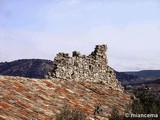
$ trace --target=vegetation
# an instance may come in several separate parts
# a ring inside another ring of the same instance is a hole
[[[120,117],[119,112],[117,108],[113,108],[112,111],[111,116],[109,120],[123,120],[123,116],[121,116]]]
[[[71,109],[71,107],[70,107],[66,105],[66,106],[63,107],[59,115],[58,113],[56,116],[56,120],[86,120],[86,115],[79,109]]]
[[[140,100],[138,101],[133,101],[132,108],[132,112],[135,113],[154,114],[159,114],[160,116],[160,101],[158,97],[159,96],[157,96],[154,94],[148,91],[136,91],[134,92],[135,96]]]
[[[128,107],[125,113],[127,113],[132,114],[130,113],[137,114],[135,113],[140,114],[158,114],[158,115],[160,118],[160,101],[158,97],[152,93],[151,93],[148,91],[135,91],[134,94],[136,98],[135,100],[134,98],[132,105],[128,106]],[[140,118],[136,117],[135,118],[123,116],[123,117],[120,116],[118,110],[114,108],[112,112],[110,120],[159,120],[159,118]]]
[[[160,101],[158,97],[152,93],[148,91],[135,91],[134,94],[136,98],[135,100],[134,98],[132,105],[128,106],[125,113],[127,113],[132,114],[130,113],[137,114],[158,114],[160,118]],[[86,115],[79,109],[72,109],[68,106],[64,106],[60,114],[57,114],[56,119],[57,120],[86,120]],[[118,110],[119,109],[113,108],[110,119],[108,120],[159,120],[159,118],[144,118],[132,117],[120,116]]]

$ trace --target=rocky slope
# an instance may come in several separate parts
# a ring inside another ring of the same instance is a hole
[[[113,107],[117,107],[121,114],[123,113],[127,103],[128,105],[131,101],[129,95],[117,90],[111,89],[106,89],[104,85],[87,82],[62,81],[57,79],[53,80],[46,79],[38,80],[40,79],[35,79],[19,77],[5,76],[0,76],[0,119],[3,120],[19,119],[20,120],[49,120],[55,118],[56,113],[59,113],[61,109],[65,104],[69,104],[73,108],[78,108],[82,109],[82,111],[86,113],[88,119],[93,120],[94,116],[93,114],[95,110],[95,106],[102,106],[102,113],[100,116],[96,115],[99,120],[107,120],[111,112]]]

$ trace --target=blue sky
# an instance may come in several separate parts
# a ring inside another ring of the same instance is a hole
[[[67,52],[71,54],[73,50],[81,51],[82,54],[90,54],[93,50],[96,44],[107,44],[108,48],[108,57],[110,66],[119,71],[126,71],[150,69],[160,69],[160,31],[160,0],[0,0],[0,62],[21,59],[40,58],[53,60],[55,56],[58,52]]]

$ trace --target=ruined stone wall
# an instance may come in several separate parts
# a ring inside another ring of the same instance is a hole
[[[74,51],[71,58],[69,55],[70,54],[62,53],[58,53],[55,58],[53,62],[53,66],[51,71],[50,71],[46,77],[46,78],[50,79],[55,78],[59,78],[65,80],[83,81],[87,81],[92,82],[104,84],[109,88],[119,89],[122,90],[122,88],[119,82],[116,78],[116,76],[113,70],[107,64],[108,62],[106,53],[107,51],[107,46],[105,45],[96,45],[95,49],[91,54],[87,56],[85,55],[81,55],[80,52]]]

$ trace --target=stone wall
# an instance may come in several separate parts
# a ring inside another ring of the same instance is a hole
[[[118,80],[117,81],[116,76],[112,68],[110,68],[107,64],[108,62],[106,53],[107,51],[107,46],[105,45],[96,45],[95,49],[91,54],[87,56],[85,55],[81,55],[80,52],[74,51],[71,58],[68,53],[58,53],[54,59],[52,68],[46,77],[46,78],[50,79],[59,78],[65,80],[84,81],[94,82],[96,83],[105,84],[106,86],[106,87],[115,89],[122,90],[122,87]]]

